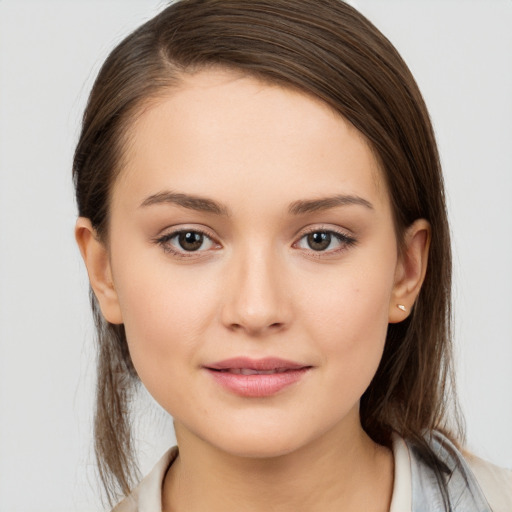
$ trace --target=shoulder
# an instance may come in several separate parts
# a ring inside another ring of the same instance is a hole
[[[471,454],[464,453],[464,456],[479,485],[491,507],[494,512],[508,512],[512,511],[512,470],[499,467]]]
[[[512,512],[512,471],[501,468],[466,452],[462,453],[447,436],[437,431],[431,431],[425,436],[430,452],[424,450],[424,446],[412,440],[405,440],[409,452],[412,500],[412,509],[432,512],[444,509],[447,503],[454,506],[453,510],[464,512],[475,511]]]
[[[150,473],[144,478],[131,494],[121,501],[111,512],[161,512],[161,504],[162,484],[166,473],[169,467],[174,461],[178,455],[178,451],[177,447],[173,447],[166,452],[154,467]]]

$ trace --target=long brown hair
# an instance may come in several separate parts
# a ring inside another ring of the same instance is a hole
[[[110,193],[122,164],[124,142],[131,123],[144,102],[165,92],[179,82],[183,74],[214,66],[235,69],[264,81],[300,90],[321,99],[357,128],[366,138],[379,160],[391,198],[398,243],[408,225],[419,218],[427,219],[433,228],[428,269],[424,283],[411,315],[403,322],[389,325],[382,361],[360,404],[361,425],[376,442],[389,446],[392,431],[415,442],[433,464],[436,456],[430,456],[424,432],[441,429],[455,441],[463,441],[458,414],[451,429],[447,426],[447,404],[457,411],[453,389],[450,324],[451,262],[450,243],[439,157],[427,109],[415,81],[406,65],[390,42],[361,14],[340,0],[182,0],[174,3],[130,35],[114,49],[104,64],[94,84],[84,116],[81,135],[76,149],[73,168],[79,214],[90,219],[99,236],[107,243]],[[115,492],[129,493],[134,475],[129,413],[129,404],[138,379],[130,358],[123,326],[109,325],[103,318],[91,292],[99,344],[97,402],[95,421],[95,447],[101,475],[110,498],[115,499]]]

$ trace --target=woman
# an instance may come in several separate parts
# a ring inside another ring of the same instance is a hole
[[[146,481],[115,510],[319,510],[507,510],[511,505],[511,476],[459,451],[464,439],[459,428],[448,426],[451,385],[449,321],[450,289],[450,246],[439,160],[426,108],[412,76],[390,43],[361,15],[341,1],[208,1],[190,0],[175,3],[129,36],[109,55],[92,90],[75,156],[74,171],[79,211],[76,236],[89,273],[100,345],[96,446],[101,475],[113,498],[117,485],[124,495],[131,493],[133,469],[127,404],[138,379],[174,419],[179,449],[169,451]]]

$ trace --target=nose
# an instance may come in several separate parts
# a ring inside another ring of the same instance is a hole
[[[250,250],[240,253],[231,267],[226,285],[222,314],[222,322],[229,329],[233,331],[242,331],[251,336],[260,336],[286,329],[290,323],[292,314],[288,291],[284,283],[285,279],[282,266],[274,254],[263,249],[258,251]]]

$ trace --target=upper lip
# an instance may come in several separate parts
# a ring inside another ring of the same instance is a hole
[[[311,367],[309,365],[274,357],[263,358],[259,359],[254,359],[247,357],[236,357],[205,365],[205,368],[216,370],[248,369],[258,371],[287,370],[296,370]]]

